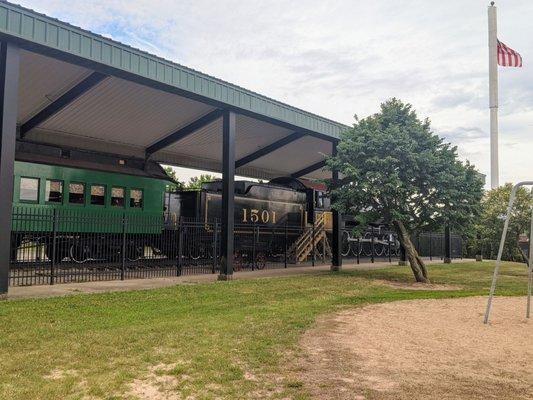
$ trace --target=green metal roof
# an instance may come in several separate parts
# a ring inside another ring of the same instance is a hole
[[[204,99],[214,101],[315,132],[337,138],[340,132],[347,128],[345,125],[302,110],[194,70],[90,32],[32,10],[0,0],[0,36],[21,39],[25,42],[65,53],[120,70],[197,95]]]

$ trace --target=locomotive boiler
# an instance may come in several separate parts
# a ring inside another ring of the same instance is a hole
[[[236,225],[252,225],[270,227],[282,226],[286,225],[303,227],[309,223],[313,223],[316,213],[329,212],[329,199],[326,194],[326,189],[324,185],[298,179],[281,177],[274,179],[267,183],[261,183],[249,181],[235,181],[235,197],[234,220]],[[217,181],[204,183],[200,191],[180,191],[165,194],[165,210],[171,221],[175,221],[180,218],[206,222],[220,219],[222,199],[222,181]]]

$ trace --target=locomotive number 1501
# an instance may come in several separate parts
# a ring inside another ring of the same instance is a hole
[[[242,221],[244,223],[253,222],[251,223],[261,222],[265,224],[270,223],[276,223],[276,212],[267,210],[249,209],[243,208]]]

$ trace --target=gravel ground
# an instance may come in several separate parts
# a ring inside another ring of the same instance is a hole
[[[482,323],[486,297],[471,297],[458,299],[403,301],[374,305],[342,312],[321,318],[314,328],[306,333],[301,342],[304,355],[294,361],[293,370],[316,399],[495,399],[533,399],[533,321],[525,318],[526,299],[522,297],[495,297],[490,326]]]

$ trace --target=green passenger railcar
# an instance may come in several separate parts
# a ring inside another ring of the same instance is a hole
[[[61,232],[84,232],[117,233],[123,230],[122,218],[126,217],[129,233],[156,233],[163,228],[164,194],[168,180],[113,172],[108,172],[61,166],[17,161],[15,165],[14,197],[13,201],[14,207],[13,231],[50,231],[53,219],[49,217],[57,212],[60,216],[56,231]],[[26,216],[32,214],[32,218],[16,218],[21,212]]]

